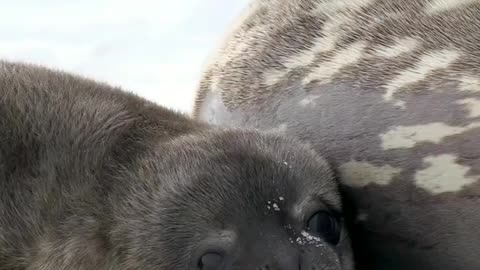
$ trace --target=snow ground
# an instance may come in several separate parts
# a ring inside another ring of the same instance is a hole
[[[120,0],[85,0],[81,1],[65,0],[46,0],[42,1],[30,0],[4,1],[2,5],[2,15],[0,19],[0,32],[2,36],[0,43],[0,59],[35,63],[76,73],[126,89],[170,108],[189,113],[194,100],[194,92],[208,56],[218,44],[230,24],[249,0],[138,0],[134,1]]]

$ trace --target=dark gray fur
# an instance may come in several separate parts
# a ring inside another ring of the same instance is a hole
[[[227,250],[229,260],[225,269],[352,269],[348,234],[343,230],[341,243],[334,247],[321,241],[314,244],[299,243],[305,219],[312,211],[322,209],[341,212],[341,204],[333,174],[324,160],[307,147],[291,139],[249,131],[214,129],[116,88],[73,75],[37,66],[0,62],[0,270],[44,270],[48,269],[101,270],[151,270],[194,269],[195,259],[201,251],[213,246]],[[272,211],[270,203],[277,203],[281,211]],[[293,206],[304,200],[308,201],[294,211]]]

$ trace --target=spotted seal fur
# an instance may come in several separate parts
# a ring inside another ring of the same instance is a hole
[[[198,90],[194,111],[196,119],[222,126],[256,128],[294,136],[313,145],[314,149],[321,150],[339,172],[343,190],[352,204],[355,213],[352,219],[356,229],[353,239],[358,265],[370,269],[460,269],[471,270],[480,268],[480,142],[480,4],[477,0],[254,0],[234,25],[206,68]]]

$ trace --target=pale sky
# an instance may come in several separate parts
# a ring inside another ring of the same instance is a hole
[[[80,1],[66,0],[17,0],[2,2],[2,15],[0,19],[0,30],[2,37],[0,44],[0,59],[17,60],[40,64],[87,76],[131,91],[165,106],[188,113],[193,103],[194,92],[207,58],[218,45],[228,27],[250,0],[137,0],[133,1],[119,0],[84,0]]]

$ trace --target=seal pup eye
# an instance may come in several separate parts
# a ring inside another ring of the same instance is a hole
[[[198,270],[220,270],[223,264],[223,256],[217,253],[211,252],[210,253],[206,253],[199,258],[198,263]]]
[[[318,211],[309,218],[307,222],[307,228],[306,228],[309,233],[315,234],[321,237],[329,243],[333,245],[337,245],[340,239],[340,232],[341,230],[337,218],[330,213],[325,211]]]

